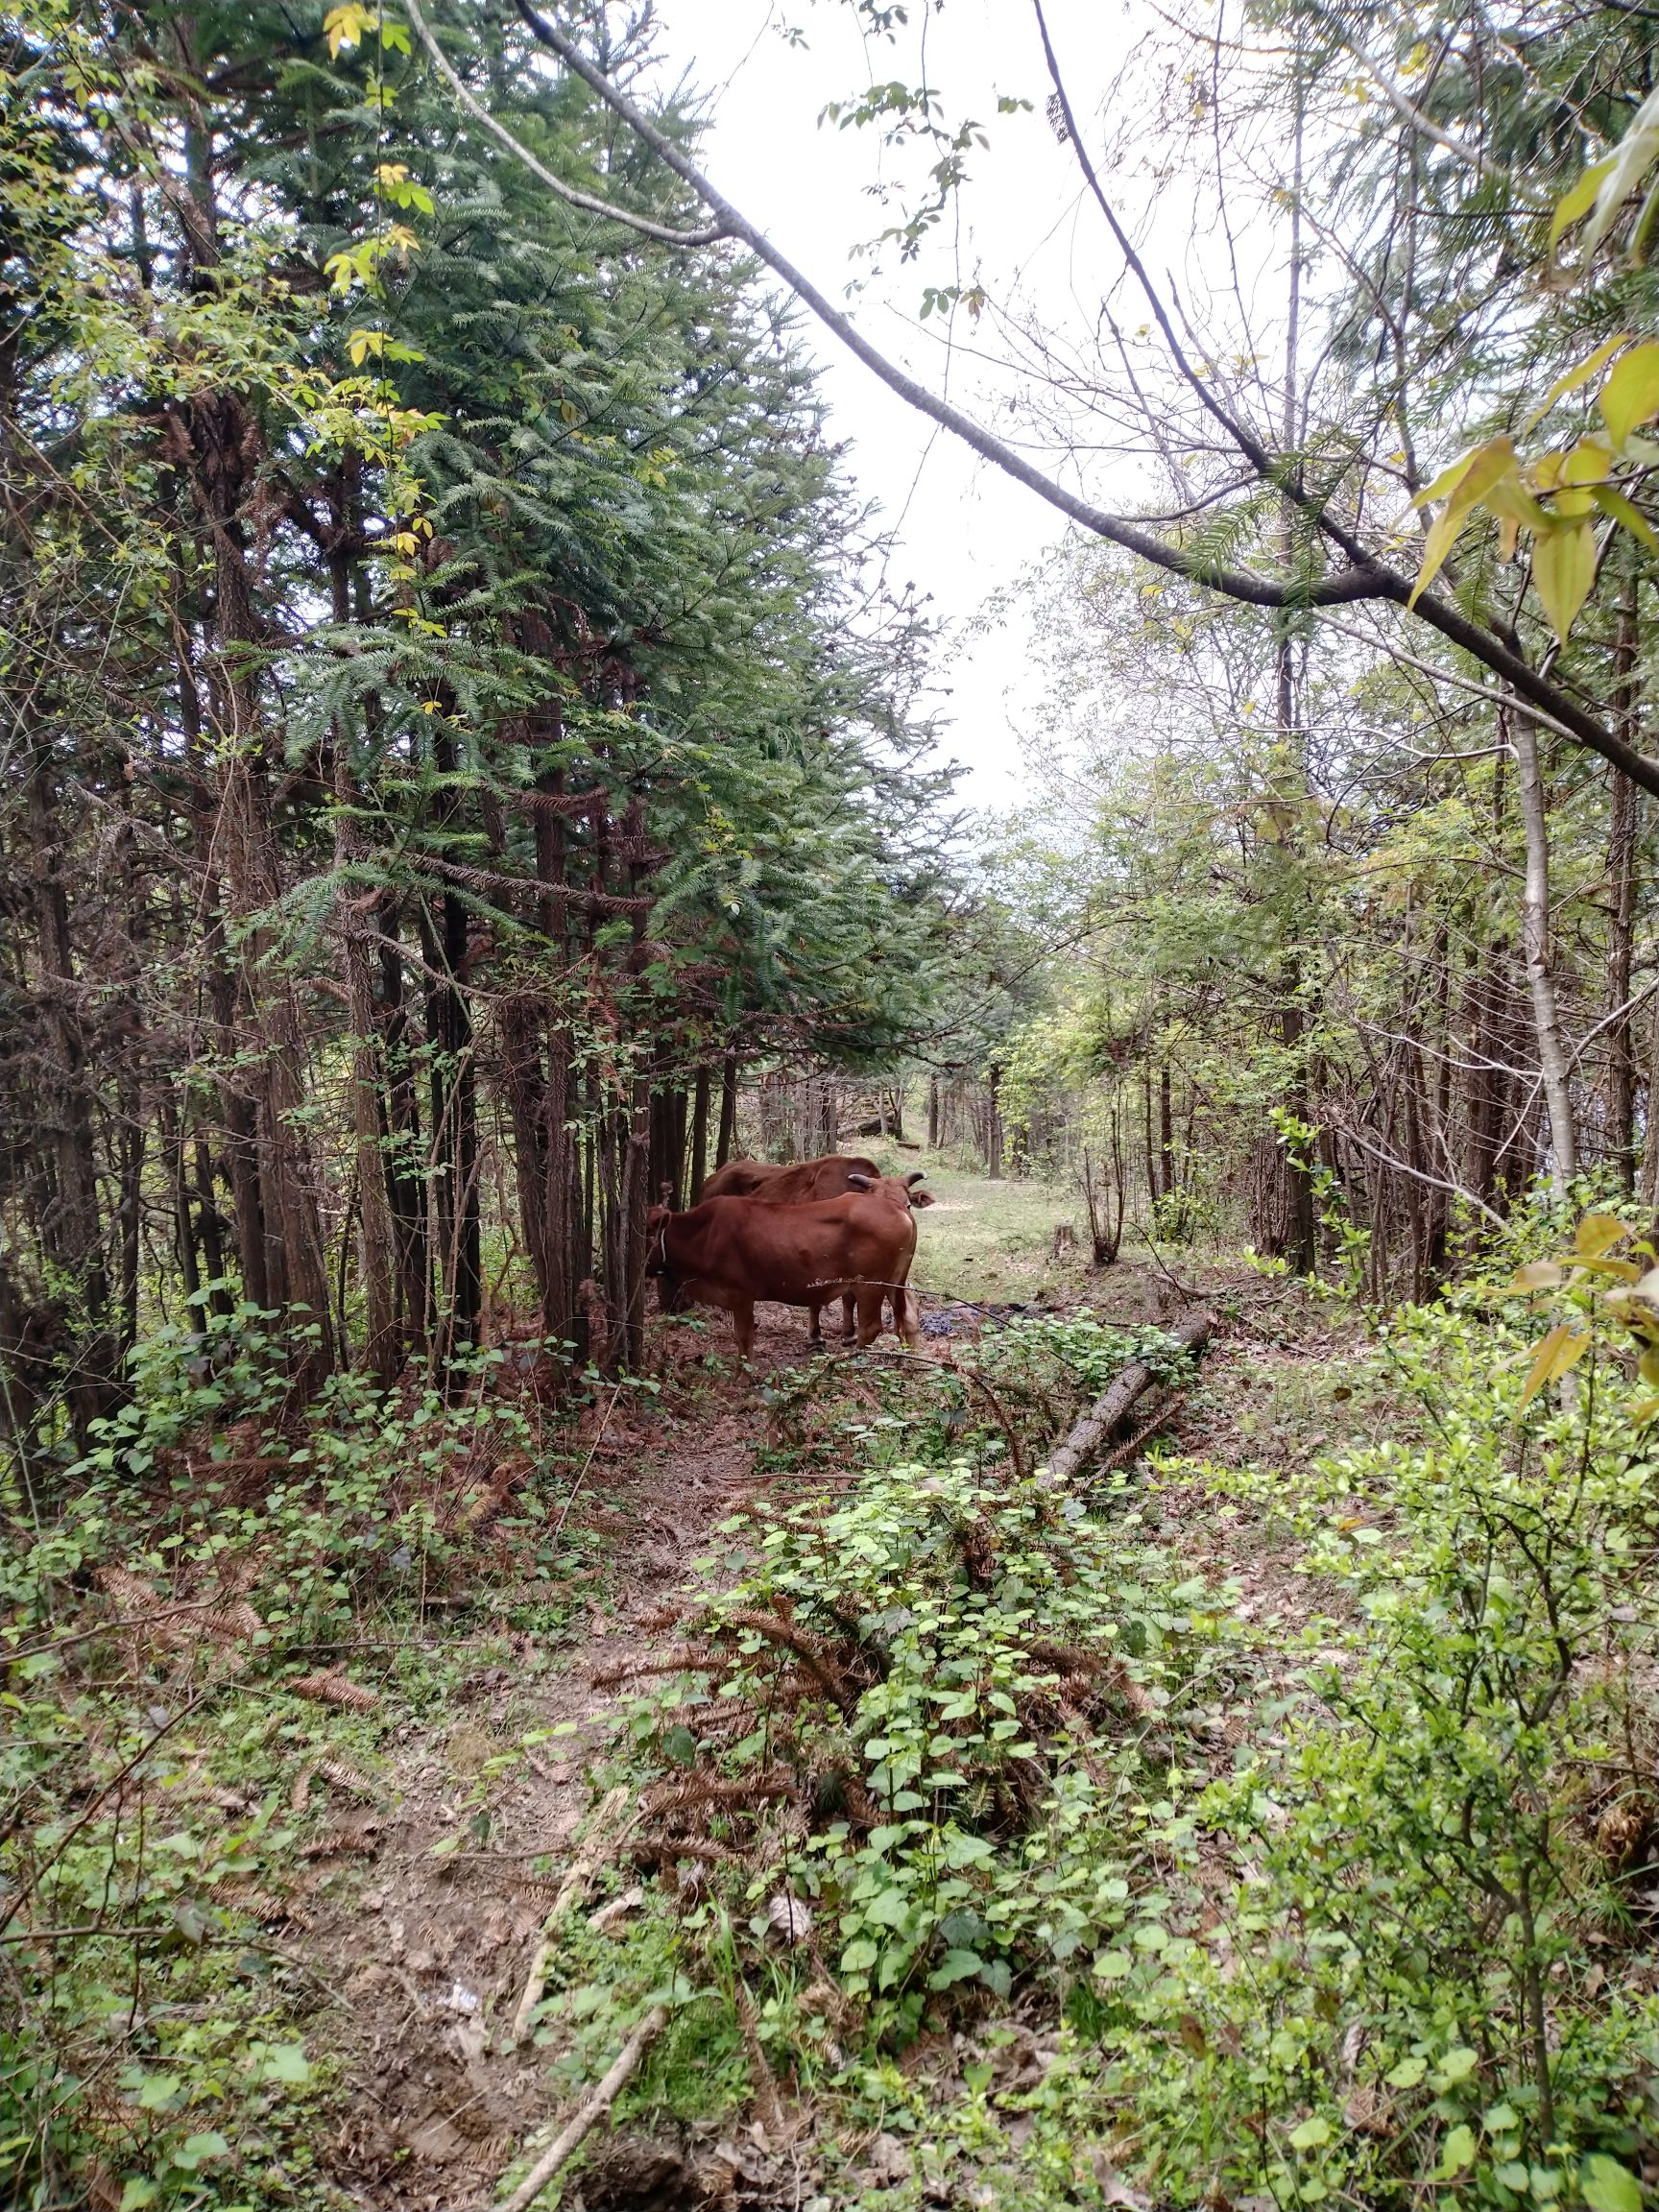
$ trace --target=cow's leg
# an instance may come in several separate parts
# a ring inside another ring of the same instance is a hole
[[[895,1331],[908,1349],[914,1352],[920,1350],[919,1300],[905,1288],[898,1288],[893,1293],[893,1303]]]
[[[755,1333],[755,1307],[752,1299],[734,1299],[732,1310],[739,1365],[747,1364],[751,1361]]]
[[[854,1341],[856,1332],[854,1292],[850,1288],[842,1294],[843,1328],[843,1341],[850,1344]]]
[[[884,1287],[878,1285],[860,1285],[856,1293],[857,1328],[857,1341],[859,1348],[866,1348],[875,1343],[881,1331]]]
[[[809,1350],[821,1351],[826,1347],[822,1331],[821,1305],[816,1303],[809,1303],[807,1309],[809,1316],[809,1328],[807,1345]]]

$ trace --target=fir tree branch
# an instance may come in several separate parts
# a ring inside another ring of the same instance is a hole
[[[730,234],[719,222],[689,231],[663,225],[581,190],[562,180],[475,98],[445,54],[421,12],[418,0],[403,0],[404,11],[434,64],[464,109],[531,171],[540,181],[567,204],[615,221],[661,244],[691,249],[715,243]]]

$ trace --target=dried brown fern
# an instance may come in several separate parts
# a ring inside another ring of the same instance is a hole
[[[236,1879],[225,1879],[214,1885],[207,1892],[211,1901],[226,1910],[236,1912],[262,1925],[288,1923],[301,1930],[308,1930],[313,1924],[309,1916],[289,1901],[258,1888],[246,1887]]]
[[[851,1712],[858,1694],[826,1646],[774,1612],[743,1608],[731,1610],[723,1616],[722,1625],[727,1628],[748,1629],[793,1652],[843,1712]]]
[[[315,1771],[336,1788],[349,1794],[362,1799],[373,1800],[380,1795],[379,1788],[373,1780],[343,1761],[328,1758],[318,1761]]]
[[[775,1767],[738,1779],[723,1779],[709,1775],[695,1775],[682,1782],[660,1784],[645,1792],[640,1801],[641,1815],[655,1818],[676,1816],[702,1807],[746,1807],[793,1796],[796,1787],[795,1778],[784,1769]]]
[[[289,1682],[287,1688],[296,1695],[352,1711],[373,1710],[380,1702],[379,1694],[337,1671],[322,1670]]]
[[[561,1884],[553,1880],[525,1875],[514,1878],[506,1886],[507,1894],[532,1904],[551,1905],[559,1893]]]
[[[378,1834],[386,1824],[379,1815],[371,1814],[345,1818],[324,1836],[301,1846],[300,1855],[307,1859],[372,1854],[379,1848]]]
[[[233,1596],[221,1607],[208,1615],[206,1624],[209,1633],[219,1642],[237,1643],[251,1639],[263,1631],[264,1623],[245,1596]]]
[[[654,1864],[671,1863],[679,1859],[688,1859],[712,1863],[726,1863],[746,1866],[750,1863],[748,1856],[728,1845],[704,1839],[664,1838],[641,1840],[633,1847],[634,1863],[641,1868]]]
[[[597,1689],[616,1687],[623,1682],[651,1675],[688,1671],[718,1671],[725,1664],[722,1655],[704,1647],[685,1644],[673,1647],[654,1658],[640,1658],[625,1660],[594,1671],[589,1677],[590,1686]]]
[[[177,1651],[189,1648],[194,1639],[170,1600],[162,1599],[147,1581],[122,1565],[108,1565],[95,1569],[94,1579],[105,1593],[113,1599],[132,1632],[145,1634],[163,1649]]]
[[[509,1455],[499,1463],[486,1485],[460,1509],[453,1523],[454,1533],[476,1538],[508,1507],[515,1490],[528,1479],[529,1463],[522,1454]]]

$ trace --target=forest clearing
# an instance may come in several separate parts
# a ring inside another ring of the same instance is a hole
[[[2,0],[0,81],[0,2202],[39,2212],[1062,2211],[1642,2212],[1659,2201],[1659,758],[1656,16],[1575,0]]]

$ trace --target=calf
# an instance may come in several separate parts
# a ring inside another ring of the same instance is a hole
[[[733,1314],[739,1358],[748,1360],[754,1342],[754,1307],[757,1299],[805,1307],[811,1315],[811,1341],[820,1343],[819,1310],[831,1297],[843,1295],[855,1304],[857,1342],[865,1348],[879,1334],[883,1298],[894,1285],[896,1329],[909,1347],[915,1348],[919,1334],[902,1289],[914,1253],[917,1232],[911,1211],[874,1191],[850,1190],[841,1196],[793,1205],[757,1204],[752,1197],[714,1197],[681,1214],[659,1206],[649,1214],[647,1272],[664,1279],[665,1287]]]

